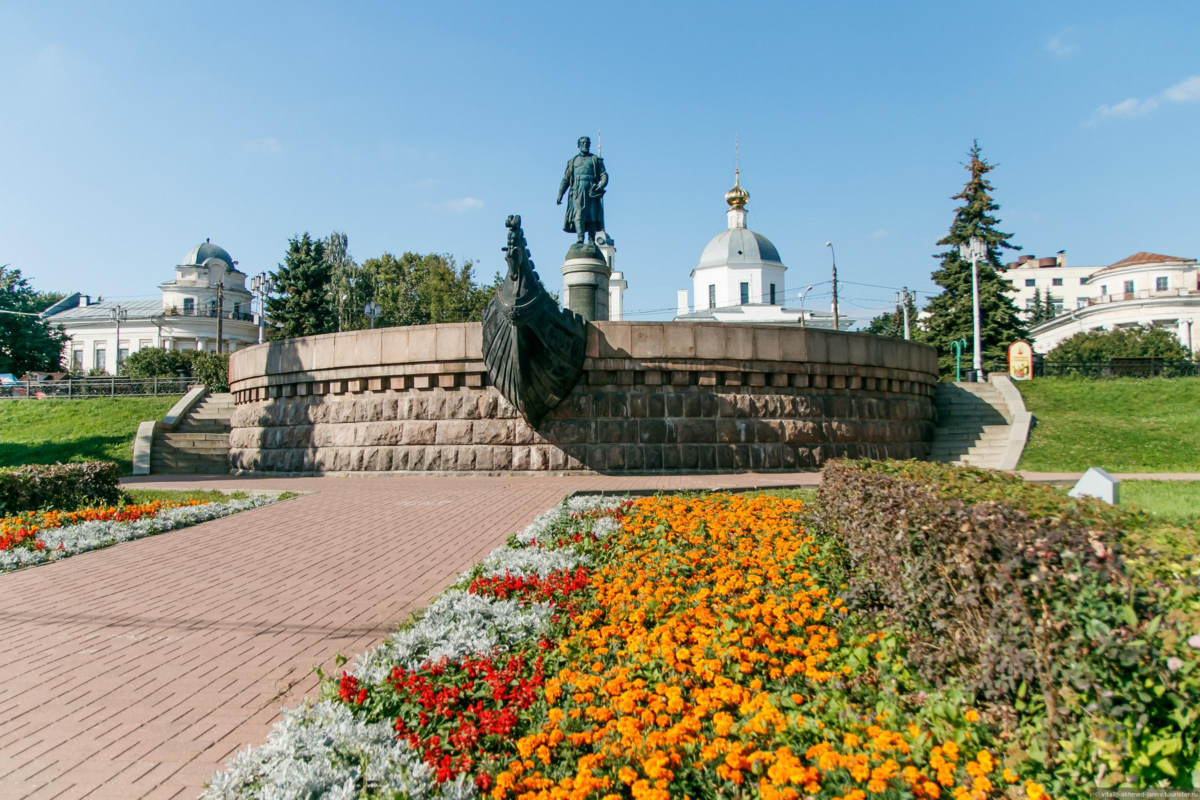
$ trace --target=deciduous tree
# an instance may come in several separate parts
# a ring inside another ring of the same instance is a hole
[[[42,293],[34,290],[20,270],[4,265],[0,267],[0,372],[11,373],[19,377],[29,371],[56,371],[60,368],[64,344],[67,338],[62,328],[36,316],[63,296],[57,293]]]

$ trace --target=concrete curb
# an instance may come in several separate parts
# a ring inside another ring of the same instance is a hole
[[[149,475],[151,463],[151,450],[155,430],[158,423],[153,420],[139,423],[133,446],[132,469],[132,475]]]
[[[176,430],[188,412],[208,394],[206,386],[197,386],[189,390],[167,413],[161,422],[165,430]]]
[[[132,475],[151,475],[151,456],[154,434],[159,429],[171,431],[177,429],[181,421],[194,406],[208,394],[207,387],[197,386],[189,390],[167,413],[162,421],[150,420],[139,423],[133,446]]]
[[[988,379],[1000,393],[1011,415],[1008,441],[997,468],[1003,470],[1015,470],[1025,447],[1032,424],[1032,414],[1026,410],[1021,395],[1008,376],[993,374]]]

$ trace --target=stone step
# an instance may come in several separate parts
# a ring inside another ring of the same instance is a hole
[[[1006,441],[1008,437],[1008,431],[1007,427],[998,430],[983,430],[969,427],[965,430],[950,430],[946,428],[934,428],[934,439],[960,439],[971,440],[990,439]]]
[[[982,426],[958,424],[956,419],[949,424],[935,428],[938,433],[947,433],[978,434],[976,433],[1007,435],[1009,430],[1009,425],[1005,424],[984,425]]]
[[[998,457],[1004,454],[1005,447],[941,447],[936,444],[931,448],[931,456],[957,456],[961,455],[980,456],[993,456]]]
[[[228,443],[228,434],[220,432],[171,432],[159,434],[159,440],[169,444],[185,446],[190,443],[217,442]]]

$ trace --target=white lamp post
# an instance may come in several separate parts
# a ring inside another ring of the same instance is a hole
[[[370,327],[372,330],[375,326],[375,321],[381,314],[381,310],[378,304],[372,300],[367,303],[364,308],[364,315],[368,318]]]
[[[972,268],[973,335],[974,340],[973,349],[973,369],[976,381],[980,380],[982,372],[981,321],[978,262],[988,257],[988,250],[985,242],[977,237],[972,237],[968,243],[959,246],[960,257],[971,262]]]
[[[121,323],[127,320],[127,311],[121,305],[117,304],[110,312],[110,317],[116,326],[116,343],[114,355],[114,375],[119,375],[119,371],[121,366],[120,357],[120,329]]]
[[[813,289],[813,286],[809,285],[800,295],[800,311],[801,309],[800,320],[802,329],[806,328],[804,308],[804,303],[807,293]]]
[[[251,284],[252,292],[258,297],[259,303],[258,330],[258,342],[262,343],[264,339],[265,299],[272,289],[272,283],[269,275],[265,273],[261,273],[251,279]]]

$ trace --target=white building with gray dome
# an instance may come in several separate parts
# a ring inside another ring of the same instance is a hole
[[[740,186],[740,174],[735,169],[735,185],[726,194],[728,228],[708,242],[691,274],[693,285],[690,304],[687,290],[679,290],[676,320],[708,320],[721,322],[790,325],[833,329],[833,315],[797,305],[801,292],[793,291],[790,299],[786,292],[785,275],[787,270],[775,245],[765,236],[749,229],[746,224],[749,193]],[[839,314],[839,324],[843,329],[851,327],[855,321]]]
[[[72,294],[49,308],[41,315],[53,325],[61,325],[67,335],[63,363],[72,373],[85,373],[95,370],[116,374],[118,367],[131,353],[150,347],[181,350],[199,350],[214,352],[218,351],[218,291],[222,283],[221,330],[225,353],[259,342],[259,315],[252,311],[252,295],[246,286],[247,275],[238,269],[238,264],[225,249],[207,240],[191,249],[176,266],[174,278],[159,285],[162,299],[102,300],[80,293]],[[123,316],[118,333],[117,314]]]

